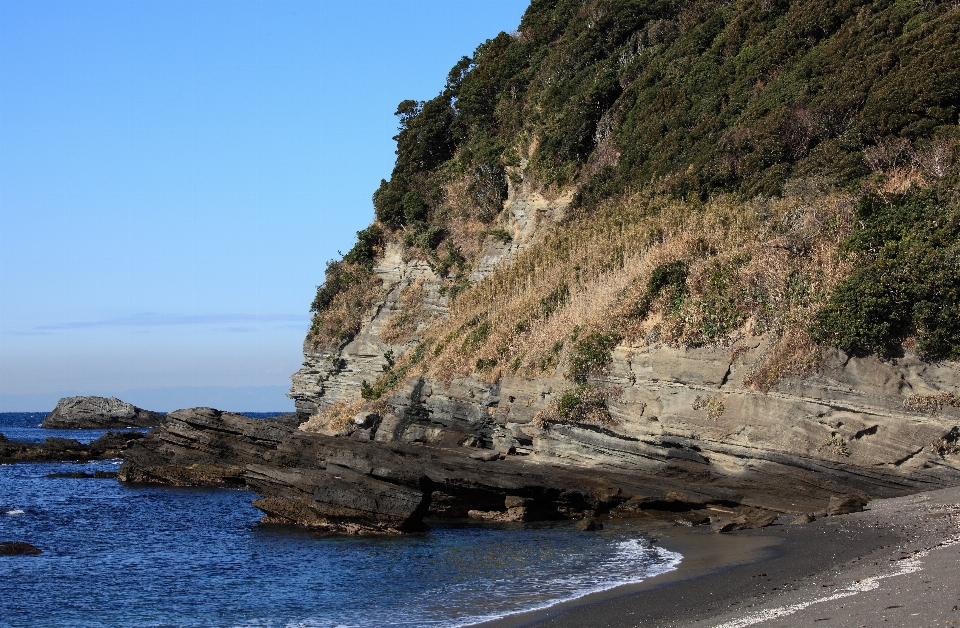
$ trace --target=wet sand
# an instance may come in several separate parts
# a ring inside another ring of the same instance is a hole
[[[604,627],[617,628],[637,626],[742,628],[748,626],[960,626],[960,512],[960,487],[871,502],[865,512],[821,519],[804,525],[776,525],[762,529],[718,535],[705,530],[661,529],[658,544],[685,556],[677,570],[645,581],[538,611],[482,624],[483,628],[515,628],[527,625],[542,628]]]

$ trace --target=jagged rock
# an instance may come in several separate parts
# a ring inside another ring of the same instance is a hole
[[[26,542],[0,542],[0,555],[41,555],[42,551],[36,547]]]
[[[675,518],[675,523],[682,526],[696,526],[706,524],[710,522],[710,515],[701,511],[691,511],[682,513]]]
[[[849,495],[835,496],[831,496],[826,511],[827,516],[832,516],[859,512],[863,511],[867,501],[860,496],[851,494]]]
[[[595,518],[588,517],[578,521],[573,528],[578,531],[597,531],[603,529],[603,524]]]
[[[128,427],[154,427],[161,424],[165,418],[163,414],[142,409],[113,397],[109,398],[89,396],[61,398],[56,407],[41,423],[41,427],[53,429],[119,428]]]
[[[470,458],[475,460],[488,461],[498,460],[500,457],[500,452],[495,450],[492,451],[488,450],[482,450],[470,454]]]
[[[810,513],[806,513],[800,515],[793,519],[788,522],[788,525],[801,525],[805,524],[810,523],[816,520],[816,516]]]

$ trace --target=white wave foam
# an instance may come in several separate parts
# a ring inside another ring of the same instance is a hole
[[[526,581],[541,590],[558,589],[559,595],[517,608],[456,618],[394,617],[386,624],[395,628],[406,626],[441,628],[464,628],[518,614],[542,610],[590,595],[610,590],[621,586],[639,583],[649,578],[675,570],[682,560],[682,555],[651,544],[642,538],[621,541],[614,544],[615,551],[587,573],[565,574],[546,579],[537,584]],[[326,620],[309,619],[288,623],[286,628],[369,628],[385,625],[382,619],[369,622],[348,623]],[[504,580],[503,584],[511,585]]]
[[[12,516],[22,515],[26,514],[24,510],[19,509],[16,509],[8,511],[5,514]]]

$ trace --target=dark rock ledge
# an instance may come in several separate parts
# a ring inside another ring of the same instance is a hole
[[[4,435],[0,433],[0,464],[23,462],[84,461],[124,457],[127,444],[145,436],[142,432],[107,432],[102,436],[88,444],[83,444],[74,439],[49,437],[42,443],[38,443],[8,440]]]
[[[246,486],[260,494],[253,504],[265,513],[262,521],[298,525],[335,532],[357,534],[391,534],[421,530],[427,517],[522,521],[640,515],[654,511],[692,512],[699,509],[709,514],[695,519],[704,524],[719,515],[733,522],[719,526],[720,531],[770,524],[782,512],[795,518],[799,513],[825,510],[831,497],[851,494],[864,501],[869,497],[864,491],[822,479],[806,483],[802,494],[796,494],[797,477],[733,477],[706,473],[702,465],[680,459],[660,473],[552,465],[517,456],[485,461],[470,456],[478,450],[466,447],[447,448],[413,443],[382,443],[303,432],[281,423],[261,421],[205,407],[171,412],[163,426],[129,445],[117,478],[125,482],[232,487]]]

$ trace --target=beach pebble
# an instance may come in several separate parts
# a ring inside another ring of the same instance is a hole
[[[500,455],[499,451],[491,450],[484,450],[469,454],[470,458],[483,461],[491,461],[499,459]]]

